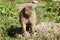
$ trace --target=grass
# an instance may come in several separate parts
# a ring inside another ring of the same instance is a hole
[[[21,12],[18,10],[18,4],[25,3],[25,2],[32,2],[32,0],[22,0],[22,1],[21,0],[0,0],[0,40],[20,40],[22,38],[16,37],[14,36],[14,37],[11,37],[7,34],[7,30],[11,28],[12,31],[14,31],[14,28],[18,27],[18,28],[21,27],[20,23],[19,23],[18,13]],[[37,13],[37,19],[38,19],[38,22],[36,23],[44,21],[44,22],[57,22],[57,23],[60,23],[60,2],[57,2],[57,3],[51,1],[42,1],[42,0],[38,0],[39,2],[42,2],[42,3],[45,2],[46,4],[45,6],[39,6],[35,8],[36,9],[36,13]],[[38,40],[41,40],[41,38],[38,38]],[[25,39],[28,40],[28,38]],[[33,39],[30,39],[30,40],[33,40]],[[13,35],[14,33],[12,32],[13,34],[12,34]],[[11,26],[13,27],[11,28]],[[44,38],[44,37],[43,38]],[[45,40],[45,39],[44,40]]]

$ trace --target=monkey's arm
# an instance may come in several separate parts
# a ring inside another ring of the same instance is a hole
[[[24,18],[21,18],[21,24],[23,33],[24,32],[26,32],[26,22]]]

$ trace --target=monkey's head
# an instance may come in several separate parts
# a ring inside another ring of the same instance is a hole
[[[27,14],[28,16],[32,15],[34,8],[31,6],[26,6],[25,9],[26,16]]]

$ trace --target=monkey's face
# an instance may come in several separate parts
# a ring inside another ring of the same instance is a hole
[[[31,14],[32,16],[33,10],[32,6],[27,6],[25,10],[26,15],[30,16]]]

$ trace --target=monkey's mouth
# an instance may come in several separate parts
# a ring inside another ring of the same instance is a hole
[[[26,15],[31,15],[33,13],[30,11],[25,11]]]

